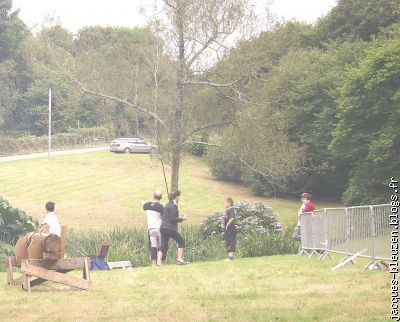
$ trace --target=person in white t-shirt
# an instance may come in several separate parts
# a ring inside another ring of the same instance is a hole
[[[164,207],[160,202],[162,198],[162,193],[160,190],[156,190],[154,193],[152,202],[146,202],[142,201],[143,208],[146,212],[148,225],[148,238],[150,253],[151,262],[153,267],[157,267],[157,255],[160,248],[161,239],[160,228],[162,218],[164,211]]]
[[[46,215],[42,223],[41,227],[40,232],[46,232],[44,233],[54,234],[60,237],[61,231],[61,230],[57,217],[54,212],[55,206],[54,202],[47,202],[45,206],[47,214]]]

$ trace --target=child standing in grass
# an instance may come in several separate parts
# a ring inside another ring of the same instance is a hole
[[[228,254],[228,260],[230,261],[234,260],[235,256],[236,246],[236,234],[235,215],[235,211],[233,207],[233,202],[232,198],[226,198],[225,203],[225,207],[226,209],[224,215],[224,238]]]

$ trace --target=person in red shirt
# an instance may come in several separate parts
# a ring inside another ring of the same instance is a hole
[[[293,232],[292,238],[297,241],[301,241],[301,226],[300,217],[303,213],[312,212],[315,210],[315,206],[313,202],[311,201],[312,197],[311,195],[307,193],[303,193],[301,196],[301,202],[302,204],[298,212],[298,221],[296,226]],[[301,250],[301,246],[300,244],[300,248]]]
[[[315,206],[313,202],[311,201],[312,197],[311,195],[307,193],[303,193],[301,196],[302,207],[301,205],[300,212],[302,213],[311,212],[315,210]]]

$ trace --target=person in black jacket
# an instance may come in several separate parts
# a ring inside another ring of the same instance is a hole
[[[162,217],[162,222],[160,227],[161,239],[161,252],[159,252],[159,264],[164,264],[165,262],[168,249],[168,243],[170,238],[174,239],[177,243],[177,264],[182,265],[188,264],[188,262],[184,260],[184,254],[185,242],[181,235],[178,232],[178,223],[187,219],[185,214],[181,219],[179,216],[179,212],[178,208],[179,198],[181,193],[179,190],[169,194],[169,202],[165,205],[164,209],[164,213]]]
[[[228,260],[232,261],[233,260],[234,260],[236,248],[236,234],[235,215],[235,211],[233,207],[234,203],[232,199],[233,198],[227,198],[225,201],[225,207],[226,209],[224,215],[224,238],[228,254]]]

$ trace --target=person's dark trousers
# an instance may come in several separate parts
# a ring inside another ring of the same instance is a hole
[[[176,231],[165,228],[160,228],[161,238],[161,249],[163,256],[162,255],[162,260],[166,260],[167,253],[168,249],[168,243],[170,238],[171,238],[176,241],[178,249],[179,248],[185,248],[185,242],[181,235]]]

